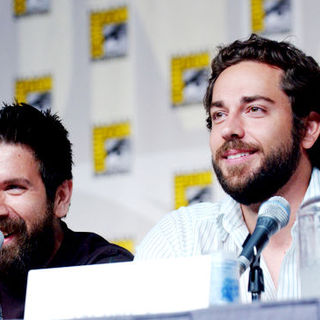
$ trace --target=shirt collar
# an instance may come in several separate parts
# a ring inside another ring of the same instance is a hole
[[[219,216],[218,221],[222,241],[225,242],[229,235],[235,239],[238,246],[242,247],[243,242],[247,236],[249,232],[247,228],[243,218],[241,209],[240,204],[233,199],[229,196],[226,197],[221,203]],[[302,202],[303,203],[312,198],[320,195],[320,170],[316,168],[313,168],[310,181],[307,189],[306,193]],[[294,237],[296,236],[296,222],[295,222],[291,232]]]
[[[303,200],[302,203],[302,204],[311,199],[320,195],[320,171],[319,169],[314,167],[312,171],[312,172],[309,184]]]
[[[239,203],[237,202],[228,195],[221,204],[220,211],[220,225],[221,235],[222,241],[226,241],[229,235],[232,237],[239,248],[242,248],[242,245],[247,236],[249,232],[247,228],[242,215],[242,211]]]

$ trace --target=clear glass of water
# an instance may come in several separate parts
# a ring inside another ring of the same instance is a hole
[[[239,267],[237,257],[234,253],[230,252],[221,251],[217,251],[210,254],[211,258],[211,266],[210,289],[210,293],[209,302],[210,306],[220,304],[239,303]]]
[[[311,298],[320,297],[320,197],[319,197],[305,203],[300,209],[298,213],[299,243],[299,263],[301,287],[301,298]]]

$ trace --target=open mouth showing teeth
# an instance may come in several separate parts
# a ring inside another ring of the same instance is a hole
[[[14,233],[9,233],[5,234],[4,232],[3,236],[4,234],[4,238],[7,238],[13,234]]]
[[[252,153],[246,152],[248,153],[241,153],[233,155],[230,155],[226,157],[226,158],[230,160],[235,159],[236,159],[250,155]]]
[[[250,151],[237,152],[233,152],[227,151],[223,156],[223,158],[229,160],[240,159],[240,158],[249,156],[255,153],[257,151],[255,150],[248,150]]]

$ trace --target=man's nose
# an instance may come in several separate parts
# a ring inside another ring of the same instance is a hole
[[[224,126],[222,130],[222,137],[226,140],[230,140],[235,138],[239,138],[240,139],[244,137],[245,133],[243,121],[239,115],[232,115],[230,114],[224,122],[223,125]]]
[[[2,196],[0,194],[0,217],[6,216],[9,215],[9,211],[7,206]]]

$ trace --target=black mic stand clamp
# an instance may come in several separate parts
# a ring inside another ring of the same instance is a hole
[[[254,249],[254,257],[252,263],[250,264],[250,268],[248,286],[248,291],[251,292],[252,299],[252,303],[254,301],[260,301],[261,299],[261,292],[264,292],[264,281],[263,272],[260,266],[260,256],[261,255],[257,256],[257,250],[255,246]]]

